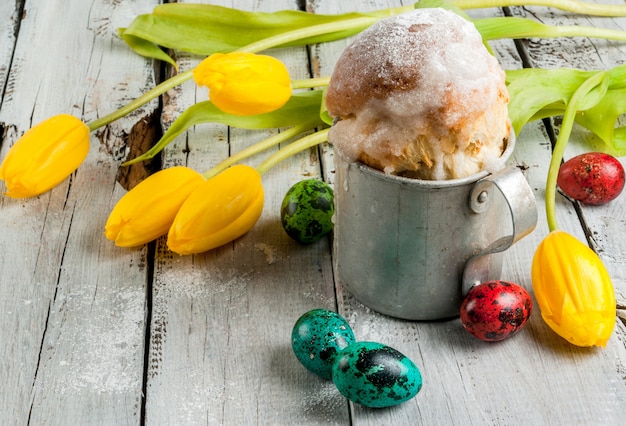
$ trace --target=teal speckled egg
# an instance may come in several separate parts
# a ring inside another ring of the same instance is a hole
[[[307,179],[299,182],[292,186],[285,195],[281,207],[281,219],[284,230],[293,239],[304,244],[309,244],[318,240],[323,236],[330,232],[333,226],[332,219],[334,212],[334,193],[332,188],[324,182],[316,179]]]
[[[339,355],[333,367],[332,378],[335,385],[341,394],[352,401],[367,407],[383,408],[393,406],[404,402],[414,397],[420,390],[422,386],[422,378],[418,367],[408,358],[398,351],[386,345],[373,342],[357,342],[345,348]]]
[[[323,309],[314,309],[302,315],[295,324],[292,331],[292,348],[297,358],[307,369],[325,379],[330,379],[332,374],[332,367],[335,361],[337,354],[349,345],[355,342],[355,336],[347,321],[337,313]]]

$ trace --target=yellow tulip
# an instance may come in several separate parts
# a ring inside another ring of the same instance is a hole
[[[110,240],[114,241],[117,246],[124,247],[135,247],[151,241],[167,233],[179,209],[189,195],[193,191],[206,180],[201,174],[187,167],[177,166],[162,170],[148,177],[124,195],[114,207],[105,225],[105,236]]]
[[[53,188],[75,171],[87,156],[89,149],[90,130],[87,125],[77,118],[66,114],[61,114],[52,117],[31,128],[12,146],[0,167],[0,180],[5,181],[7,189],[5,195],[16,198],[23,198],[39,195]]]
[[[241,236],[250,230],[258,220],[263,210],[264,194],[260,175],[256,169],[245,165],[235,165],[208,180],[190,195],[180,209],[170,229],[167,242],[169,249],[181,255],[204,252],[223,245]]]
[[[561,230],[554,230],[541,242],[536,251],[532,263],[532,287],[544,320],[552,330],[572,344],[583,347],[596,346],[605,346],[614,328],[616,319],[616,301],[613,287],[608,272],[599,257],[587,246],[574,237]]]
[[[283,106],[290,99],[292,92],[291,81],[288,71],[282,62],[271,56],[242,52],[216,53],[203,60],[193,71],[193,78],[199,86],[207,86],[209,90],[209,97],[213,104],[226,113],[237,115],[253,115],[271,112]]]

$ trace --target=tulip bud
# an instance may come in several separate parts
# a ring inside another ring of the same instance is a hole
[[[543,317],[549,327],[572,344],[583,347],[594,346],[605,346],[614,328],[616,319],[616,301],[613,287],[608,272],[599,257],[587,246],[574,237],[563,231],[554,230],[540,243],[535,253],[532,264],[532,287]]]
[[[168,245],[169,249],[181,255],[186,254],[200,253],[223,245],[241,236],[250,230],[258,220],[263,210],[264,194],[260,175],[255,168],[244,165],[235,165],[208,180],[197,188],[186,200],[176,216],[168,234]]]
[[[291,81],[288,71],[282,62],[271,56],[240,52],[216,53],[203,60],[193,71],[194,79],[199,86],[207,86],[209,90],[209,96],[212,103],[226,113],[243,116],[267,113],[279,109],[290,99],[292,92]]]
[[[26,132],[10,149],[0,168],[0,179],[5,181],[7,189],[5,195],[16,198],[23,198],[39,195],[53,188],[74,172],[87,156],[89,149],[90,129],[81,120],[70,115],[61,114],[52,117],[36,125]]]
[[[141,182],[123,196],[114,207],[105,225],[105,235],[109,240],[113,240],[118,247],[136,247],[151,241],[167,233],[180,207],[189,195],[193,191],[206,180],[201,174],[187,167],[177,166],[162,170],[150,176]]]

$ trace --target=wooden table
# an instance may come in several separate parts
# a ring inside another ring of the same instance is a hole
[[[558,207],[561,227],[584,241],[588,237],[608,267],[616,289],[618,316],[614,332],[605,349],[573,347],[550,330],[536,310],[525,330],[513,338],[493,345],[482,342],[465,333],[459,321],[417,322],[397,320],[376,313],[356,301],[334,282],[329,239],[304,247],[287,238],[279,221],[279,206],[286,189],[303,178],[322,177],[333,183],[332,150],[326,146],[306,151],[265,174],[266,206],[259,223],[243,238],[206,254],[181,257],[168,251],[162,239],[139,249],[119,249],[103,237],[103,225],[112,207],[126,191],[115,178],[129,148],[152,142],[186,106],[206,97],[206,90],[188,83],[92,135],[90,155],[77,172],[52,191],[33,199],[0,199],[0,416],[3,424],[23,425],[216,424],[537,425],[619,425],[626,419],[626,195],[603,207],[575,207],[560,197]],[[0,3],[0,159],[16,139],[32,125],[56,113],[69,113],[89,121],[111,112],[170,75],[172,69],[137,56],[117,37],[116,28],[128,25],[136,15],[150,12],[159,0],[20,0]],[[412,358],[423,372],[424,387],[415,399],[391,409],[372,410],[348,403],[331,384],[307,372],[291,353],[290,334],[295,321],[302,313],[317,307],[337,310],[348,319],[358,339],[389,344]],[[625,43],[579,39],[504,41],[493,44],[504,68],[569,66],[586,69],[607,69],[626,60]],[[519,137],[513,161],[526,165],[540,211],[537,229],[507,252],[503,277],[531,289],[530,262],[536,246],[547,233],[544,211],[544,182],[550,155],[549,132],[540,121],[527,125]],[[207,124],[198,126],[175,140],[162,154],[158,168],[184,164],[203,172],[230,154],[276,131],[248,131]],[[410,3],[390,0],[344,1],[238,0],[212,2],[248,10],[270,11],[301,8],[317,13],[364,11]],[[271,51],[288,65],[293,78],[329,75],[347,40],[323,45]],[[511,13],[554,24],[580,24],[626,29],[626,19],[590,18],[543,8],[512,8]],[[567,155],[589,148],[582,144],[590,135],[577,129]],[[179,53],[180,70],[191,68],[200,58]],[[502,14],[497,8],[471,12],[474,17]],[[150,170],[137,169],[123,183],[139,179]],[[265,157],[259,155],[249,162],[255,166]]]

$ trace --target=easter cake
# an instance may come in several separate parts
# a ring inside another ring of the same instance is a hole
[[[330,142],[352,161],[358,161],[389,174],[421,179],[438,180],[466,177],[484,170],[493,172],[505,166],[501,157],[511,130],[507,109],[509,99],[505,83],[505,75],[497,60],[487,50],[479,33],[471,22],[449,11],[430,7],[383,19],[361,33],[343,52],[332,73],[326,96],[326,106],[334,121],[329,136]]]

